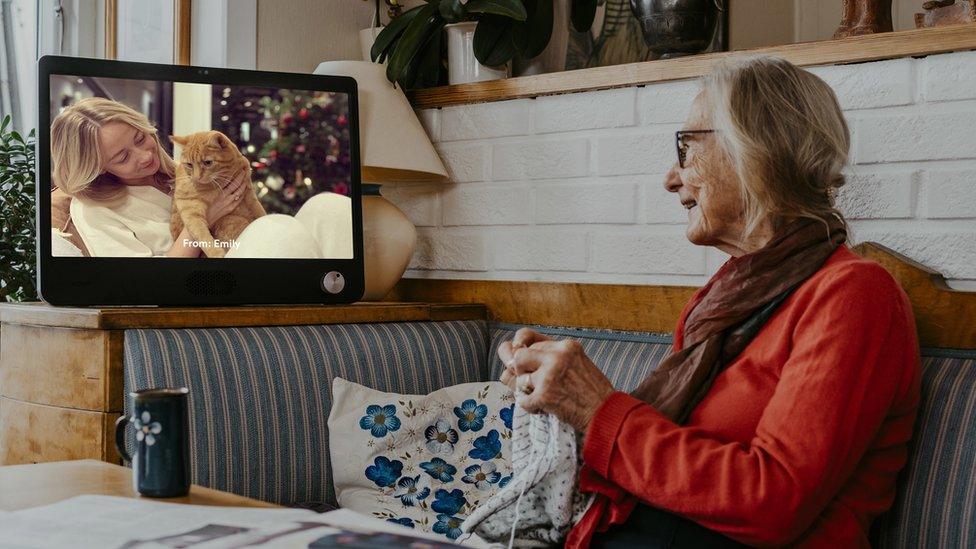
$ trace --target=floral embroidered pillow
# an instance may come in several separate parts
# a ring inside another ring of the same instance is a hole
[[[510,445],[514,397],[510,389],[500,382],[469,383],[445,388],[426,395],[402,395],[374,390],[337,377],[333,382],[333,404],[328,423],[330,434],[330,453],[336,495],[340,506],[453,540],[461,535],[460,524],[471,511],[512,479]]]

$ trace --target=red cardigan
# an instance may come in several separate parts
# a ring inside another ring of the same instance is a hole
[[[585,435],[580,490],[599,494],[594,505],[568,535],[567,547],[587,547],[594,533],[624,522],[638,501],[676,513],[743,543],[760,546],[841,547],[869,547],[867,536],[872,519],[889,508],[894,498],[896,476],[905,463],[920,392],[920,358],[912,310],[904,291],[882,267],[841,246],[815,274],[786,299],[747,348],[720,374],[685,426],[678,426],[645,403],[622,392],[612,393],[598,410]],[[683,309],[674,337],[674,350],[682,347],[682,328],[687,315],[709,286],[704,286]]]

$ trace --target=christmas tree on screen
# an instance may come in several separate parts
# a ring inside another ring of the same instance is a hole
[[[306,92],[281,89],[272,91],[264,88],[232,87],[214,87],[215,108],[213,115],[214,128],[223,132],[236,142],[252,164],[252,179],[259,197],[268,213],[294,214],[309,197],[322,192],[332,192],[348,196],[351,169],[346,95],[326,92]]]

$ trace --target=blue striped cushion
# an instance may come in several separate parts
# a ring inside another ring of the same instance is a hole
[[[667,334],[572,328],[563,328],[540,326],[530,326],[535,330],[556,339],[574,338],[580,341],[587,355],[607,376],[617,389],[625,391],[633,390],[646,377],[647,373],[655,369],[670,351],[671,343],[671,334]],[[497,380],[504,368],[495,351],[503,341],[510,340],[522,325],[502,323],[491,323],[491,342],[488,349],[490,369],[492,378]]]
[[[895,503],[889,513],[877,521],[878,546],[885,548],[950,547],[976,547],[976,352],[925,350],[923,358],[922,399],[907,465],[901,476]]]
[[[193,483],[277,503],[334,502],[329,463],[327,420],[331,406],[331,380],[337,376],[384,391],[411,394],[426,394],[443,387],[487,379],[487,324],[482,320],[213,329],[142,329],[125,331],[125,391],[160,386],[187,386],[190,390],[191,424],[190,428]]]

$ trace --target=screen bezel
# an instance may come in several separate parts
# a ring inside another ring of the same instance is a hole
[[[216,305],[239,304],[341,303],[359,301],[364,291],[361,175],[358,94],[357,82],[351,77],[143,63],[44,55],[38,62],[38,128],[36,140],[36,176],[38,292],[41,299],[54,305]],[[352,205],[354,258],[350,259],[258,259],[61,257],[51,255],[50,78],[51,74],[226,85],[249,85],[344,93],[348,94],[351,174],[349,183]],[[208,272],[234,277],[234,289],[219,295],[192,294],[186,286],[187,276]],[[322,276],[333,270],[342,273],[346,284],[340,293],[330,294],[321,287]]]

